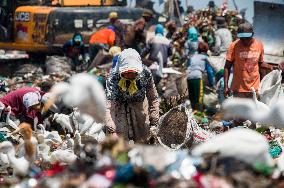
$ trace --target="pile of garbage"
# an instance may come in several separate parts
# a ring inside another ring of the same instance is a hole
[[[182,149],[174,151],[170,151],[160,146],[134,145],[130,144],[119,138],[109,137],[100,143],[93,140],[87,139],[79,143],[76,135],[73,144],[73,149],[70,137],[66,135],[61,145],[50,144],[50,161],[43,155],[32,163],[22,158],[13,156],[10,142],[1,140],[0,146],[1,154],[1,169],[3,169],[5,164],[7,170],[1,170],[1,174],[0,183],[1,187],[19,187],[23,188],[34,187],[50,187],[54,188],[59,187],[96,187],[100,188],[107,187],[201,187],[278,187],[282,182],[281,180],[283,169],[280,162],[283,158],[283,154],[279,157],[278,162],[274,163],[268,151],[269,145],[266,139],[260,134],[252,130],[239,128],[231,130],[201,144],[197,146],[191,152]],[[45,150],[44,143],[41,143],[39,149]],[[18,169],[14,165],[20,162]],[[38,135],[36,140],[40,141],[40,135]],[[4,163],[6,159],[9,163]],[[7,154],[8,158],[3,157]]]

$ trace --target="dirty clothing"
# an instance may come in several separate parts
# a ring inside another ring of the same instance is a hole
[[[156,87],[157,87],[162,77],[162,69],[167,66],[167,60],[170,55],[172,55],[172,48],[171,41],[167,39],[167,38],[163,36],[164,32],[164,27],[160,24],[159,23],[156,27],[155,32],[155,36],[151,38],[148,42],[146,46],[143,50],[141,54],[142,57],[146,57],[147,54],[149,54],[149,60],[155,62],[156,65],[154,69],[152,69],[152,73],[154,78],[154,80]]]
[[[110,25],[114,26],[115,30],[116,37],[115,41],[117,47],[118,46],[122,48],[126,47],[125,46],[125,39],[127,26],[119,20],[118,19],[113,23]]]
[[[253,87],[257,90],[259,89],[260,81],[259,64],[264,62],[263,56],[264,52],[263,46],[261,42],[253,38],[251,44],[248,46],[244,46],[243,43],[239,40],[234,41],[230,46],[228,50],[226,60],[229,62],[233,63],[233,75],[234,75],[232,83],[231,90],[235,92],[251,92],[251,88]]]
[[[195,54],[189,59],[187,71],[188,75],[188,79],[202,79],[202,75],[206,72],[208,77],[209,85],[212,86],[213,86],[215,81],[214,78],[213,68],[211,66],[207,55],[202,53],[200,54]]]
[[[65,42],[65,43],[63,46],[63,51],[66,57],[70,58],[71,60],[72,69],[75,70],[76,68],[80,63],[79,57],[85,58],[85,49],[83,41],[83,38],[81,34],[75,34],[72,39],[69,40]],[[77,42],[78,40],[78,44]]]
[[[97,31],[93,34],[92,35],[89,42],[91,44],[99,43],[100,44],[106,44],[111,47],[112,46],[114,45],[116,37],[115,32],[113,30],[106,28],[102,29]]]
[[[253,93],[251,92],[233,92],[233,96],[237,98],[247,98],[252,99],[253,97]]]
[[[125,139],[129,139],[128,131],[131,125],[133,132],[133,140],[137,142],[144,142],[148,135],[149,131],[148,126],[146,122],[148,118],[151,124],[157,124],[159,117],[159,107],[158,96],[151,73],[147,67],[143,66],[143,71],[139,74],[139,78],[137,80],[138,92],[133,95],[131,95],[126,92],[122,92],[119,87],[118,84],[120,80],[120,74],[114,70],[111,72],[106,85],[107,90],[106,94],[107,98],[107,106],[106,125],[115,129],[118,135],[122,135]],[[129,124],[127,120],[131,112],[131,119],[133,123]],[[148,101],[148,110],[147,108],[144,101]],[[130,112],[126,112],[128,108],[131,108]]]
[[[204,72],[205,74],[206,71],[210,87],[211,86],[213,86],[215,81],[214,76],[213,69],[210,64],[209,61],[207,54],[202,53],[196,54],[195,54],[189,59],[187,71],[188,75],[187,77],[188,87],[188,91],[189,99],[194,110],[198,110],[202,111],[203,101],[203,82],[202,78]]]
[[[229,29],[225,28],[221,28],[216,31],[215,32],[215,49],[219,49],[218,50],[219,53],[226,52],[232,42],[233,38],[232,40],[232,35]]]
[[[80,55],[84,56],[85,54],[84,45],[82,41],[80,45],[75,45],[74,40],[75,39],[71,39],[66,42],[65,43],[63,46],[63,50],[66,57],[71,58],[71,59],[76,58]]]
[[[153,61],[158,62],[159,66],[162,62],[164,68],[165,67],[167,66],[167,58],[172,54],[171,41],[167,39],[167,38],[160,34],[156,34],[152,39],[150,39],[146,47],[143,51],[141,55],[142,57],[148,54],[149,52],[149,59]],[[159,55],[160,52],[160,57]]]
[[[115,44],[116,36],[115,32],[112,29],[106,28],[102,29],[97,31],[93,34],[92,35],[89,42],[90,46],[89,48],[90,60],[92,61],[96,56],[101,49],[108,49],[114,45]]]
[[[145,19],[143,17],[135,21],[135,22],[132,26],[128,26],[126,30],[125,43],[125,48],[132,48],[139,52],[140,53],[142,49],[141,46],[142,44],[142,46],[146,44],[146,33],[144,29],[145,29],[146,23]]]
[[[13,91],[9,93],[1,98],[0,97],[0,102],[5,105],[5,107],[11,106],[11,115],[17,117],[15,118],[21,119],[23,115],[24,116],[33,119],[36,117],[40,120],[42,119],[41,116],[41,114],[35,111],[28,108],[27,107],[31,106],[35,103],[33,99],[28,99],[27,96],[28,95],[32,93],[38,93],[39,97],[40,97],[39,100],[41,100],[41,97],[45,94],[37,89],[38,88],[26,87],[28,88],[24,88]],[[3,112],[6,113],[8,112]]]

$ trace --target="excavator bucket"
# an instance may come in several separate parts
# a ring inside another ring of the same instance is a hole
[[[254,17],[253,22],[255,34],[255,37],[263,42],[265,54],[264,58],[265,62],[269,63],[278,64],[284,61],[284,4],[280,4],[263,2],[255,1],[254,4]]]

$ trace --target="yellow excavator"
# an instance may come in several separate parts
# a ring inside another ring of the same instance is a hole
[[[118,13],[120,19],[126,23],[130,23],[137,19],[141,16],[143,9],[127,7],[127,0],[58,0],[54,1],[48,0],[21,0],[0,0],[0,49],[9,50],[20,50],[32,54],[55,54],[59,53],[64,42],[72,37],[75,32],[81,32],[87,42],[89,37],[95,30],[103,25],[108,23],[108,17],[109,13],[114,11]]]

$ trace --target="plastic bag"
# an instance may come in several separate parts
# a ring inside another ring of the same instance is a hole
[[[279,70],[274,70],[265,76],[262,80],[260,84],[259,94],[260,96],[260,101],[270,106],[276,102],[279,98],[283,96],[283,91],[281,85],[282,77],[281,73],[283,72]]]
[[[210,56],[209,59],[210,65],[211,65],[213,69],[216,73],[222,69],[224,69],[225,64],[226,60],[226,54],[224,53],[222,54],[219,55],[221,56]]]

